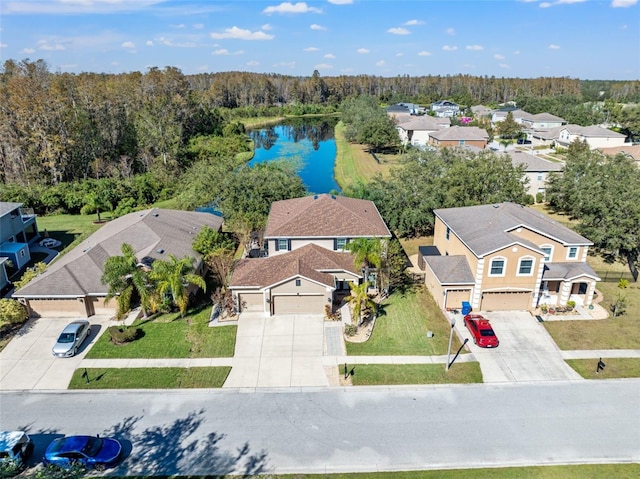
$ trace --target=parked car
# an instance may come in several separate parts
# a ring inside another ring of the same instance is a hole
[[[52,354],[56,357],[70,357],[75,355],[83,341],[88,337],[91,331],[91,327],[89,321],[85,320],[77,320],[68,324],[63,330],[57,340],[52,349]]]
[[[532,141],[527,139],[520,138],[517,140],[517,144],[524,145],[528,145],[532,144]]]
[[[464,324],[470,332],[472,336],[474,343],[481,347],[492,348],[499,346],[499,341],[489,321],[481,315],[475,314],[469,314],[464,317]]]
[[[9,475],[17,474],[26,467],[26,462],[33,452],[34,446],[33,442],[29,436],[23,431],[2,431],[0,434],[0,461],[3,471],[9,472]]]
[[[80,464],[85,467],[98,470],[102,470],[115,466],[119,461],[122,450],[121,444],[114,438],[94,436],[79,435],[77,436],[67,436],[56,439],[48,446],[45,452],[43,460],[44,465],[50,464],[64,468],[69,468],[75,463]]]

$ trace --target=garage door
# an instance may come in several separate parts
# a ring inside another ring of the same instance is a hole
[[[263,298],[263,293],[239,293],[238,296],[239,302],[240,312],[249,311],[264,311]]]
[[[451,308],[458,309],[462,308],[462,301],[470,301],[470,296],[471,290],[467,289],[467,290],[447,290],[446,303],[445,308]]]
[[[485,311],[514,310],[527,310],[530,308],[532,297],[530,292],[485,292],[483,295],[480,310]]]
[[[274,309],[273,314],[324,314],[325,299],[324,295],[301,295],[299,296],[274,296]]]
[[[72,316],[83,317],[87,317],[87,311],[84,302],[77,299],[31,299],[29,302],[29,306],[36,315],[47,317],[67,317]]]

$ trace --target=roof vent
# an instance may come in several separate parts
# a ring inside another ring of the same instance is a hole
[[[335,195],[331,195],[331,199],[335,200],[336,199]]]
[[[157,212],[153,214],[154,217],[158,217],[159,216],[159,212],[158,214]]]
[[[160,248],[156,250],[156,253],[161,254],[163,254],[165,250],[161,248]]]
[[[498,204],[494,204],[493,207],[495,208],[499,208],[499,205]]]
[[[319,199],[318,198],[318,195],[314,195],[313,198],[315,200]]]

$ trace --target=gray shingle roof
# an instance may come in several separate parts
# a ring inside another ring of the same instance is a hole
[[[410,117],[411,121],[404,121],[399,123],[398,126],[406,131],[412,130],[413,131],[433,131],[450,127],[450,118],[439,118],[428,116],[422,116],[420,117]]]
[[[334,277],[325,271],[347,271],[359,276],[360,274],[354,266],[354,255],[350,253],[331,251],[314,244],[310,244],[287,253],[266,258],[242,259],[235,266],[230,284],[231,288],[252,287],[262,288],[276,284],[296,276],[302,276],[331,287],[334,287]]]
[[[511,159],[513,166],[525,165],[525,172],[543,172],[562,171],[563,167],[563,164],[546,160],[525,152],[508,150],[506,153]]]
[[[481,257],[492,252],[517,243],[536,251],[540,251],[537,245],[518,237],[513,231],[519,227],[524,227],[567,245],[592,245],[590,241],[572,230],[554,221],[547,216],[532,209],[523,207],[516,204],[507,202],[493,205],[485,205],[433,210],[434,214],[442,220],[470,249],[476,256]]]
[[[474,285],[474,277],[469,267],[466,257],[462,255],[450,256],[424,256],[425,262],[432,271],[441,285]]]
[[[222,218],[208,213],[157,209],[151,209],[128,214],[107,223],[79,245],[50,265],[47,270],[15,293],[15,297],[74,297],[87,295],[105,295],[108,288],[100,282],[104,263],[109,256],[121,255],[121,247],[124,242],[130,244],[136,253],[138,261],[158,259],[166,259],[170,253],[180,258],[187,256],[196,257],[200,256],[191,247],[194,237],[202,227],[207,226],[219,230],[222,224]]]
[[[543,274],[543,280],[547,281],[558,280],[572,280],[582,276],[588,276],[600,281],[600,279],[593,269],[585,262],[570,262],[568,263],[546,263]]]
[[[0,217],[1,217],[22,206],[22,203],[6,202],[0,202]]]
[[[558,133],[564,129],[566,129],[570,134],[575,135],[579,135],[585,137],[592,138],[616,138],[625,137],[625,135],[607,129],[599,126],[593,125],[584,127],[579,125],[572,124],[568,125],[565,125],[561,127],[557,127]]]
[[[478,140],[488,140],[489,136],[486,130],[476,127],[468,127],[454,126],[449,128],[445,128],[428,134],[433,138],[442,141],[454,141],[463,140],[467,141]]]
[[[325,194],[317,195],[274,202],[271,207],[264,235],[265,238],[282,238],[343,237],[347,238],[364,237],[391,237],[390,232],[372,201]]]

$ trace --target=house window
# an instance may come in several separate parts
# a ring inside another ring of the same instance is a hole
[[[489,276],[504,276],[505,270],[506,260],[504,259],[496,258],[491,261]]]
[[[575,259],[577,258],[578,248],[576,247],[571,247],[568,249],[567,258],[568,259]]]
[[[338,250],[343,250],[346,248],[347,240],[346,238],[337,238],[335,242],[335,249]]]
[[[459,144],[460,146],[464,146],[465,144],[465,140],[459,140]]]
[[[300,287],[301,285],[301,281],[300,279],[296,279],[295,281],[295,285],[296,287]]]
[[[450,238],[450,229],[448,226],[446,229],[446,240],[449,240]]]
[[[532,274],[534,260],[530,258],[521,258],[519,264],[518,269],[518,273],[516,273],[520,276],[528,276]]]
[[[276,250],[285,250],[285,251],[289,249],[289,241],[286,239],[278,239],[277,242],[276,246]]]
[[[538,173],[537,178],[538,181],[542,181],[543,179],[543,175],[542,173]]]
[[[545,262],[549,262],[551,259],[553,248],[550,246],[541,246],[541,250],[544,252],[545,256],[544,258]]]

